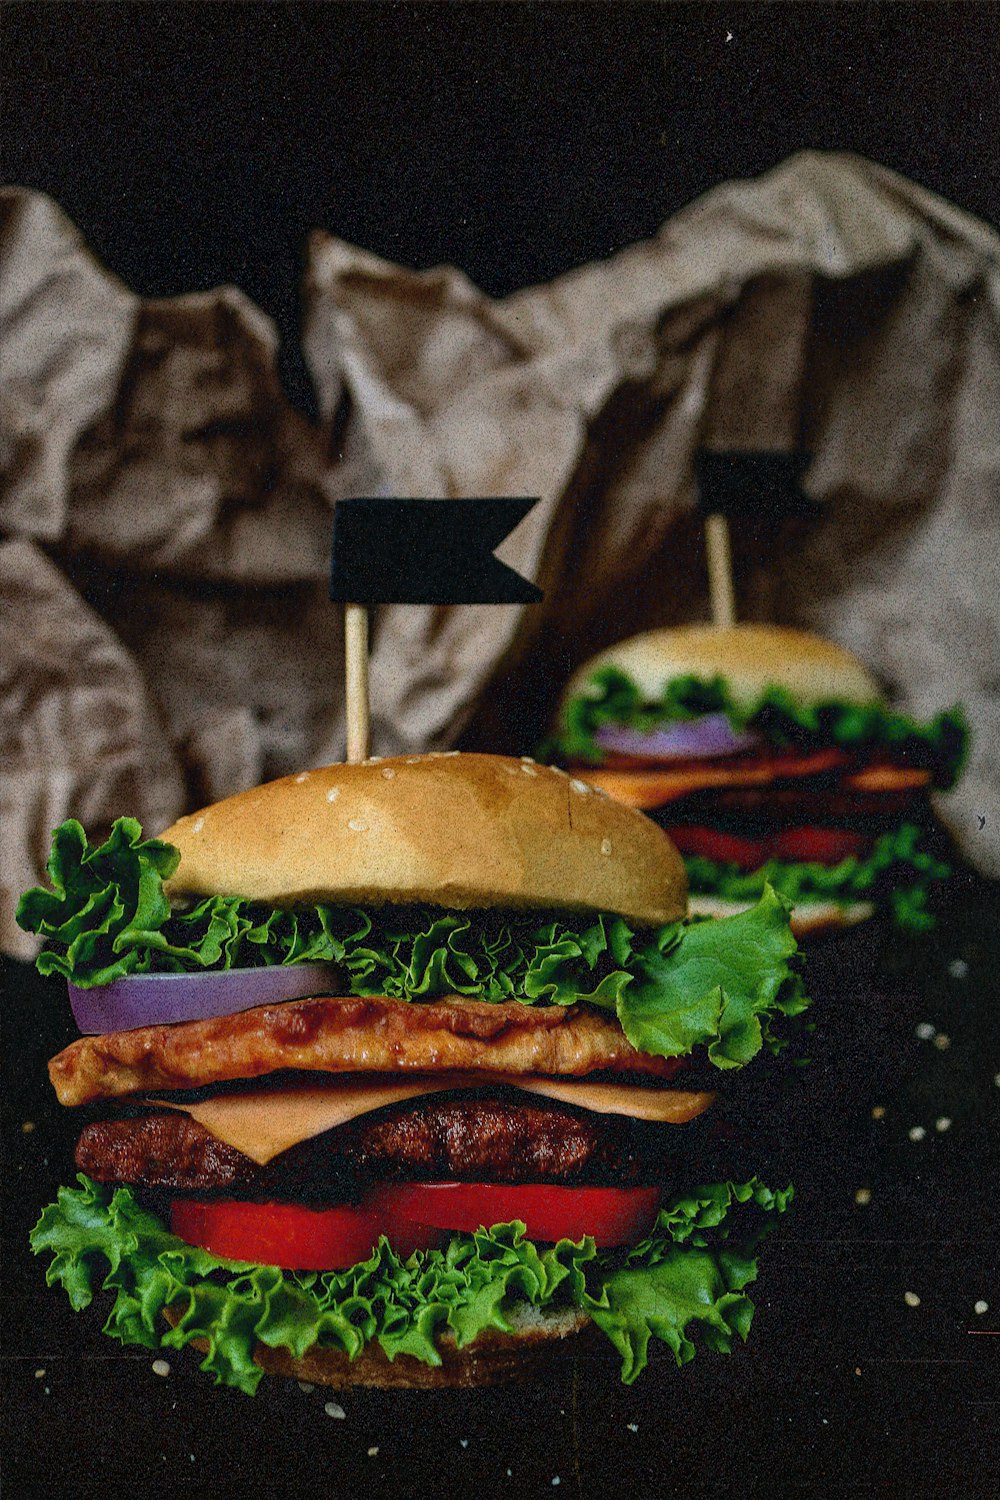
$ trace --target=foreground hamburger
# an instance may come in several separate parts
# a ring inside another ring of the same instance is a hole
[[[651,1339],[665,1342],[682,1364],[700,1343],[723,1352],[749,1329],[755,1243],[791,1195],[751,1180],[706,1179],[700,1169],[718,1155],[705,1126],[718,1082],[765,1050],[778,1051],[805,1005],[785,904],[769,890],[754,910],[728,921],[687,924],[684,867],[669,839],[649,820],[555,770],[497,756],[441,754],[333,766],[276,781],[198,812],[151,841],[127,818],[96,848],[72,821],[55,832],[49,890],[28,891],[18,907],[21,925],[48,938],[39,969],[66,977],[82,1036],[51,1061],[49,1073],[61,1104],[87,1110],[76,1153],[80,1188],[63,1188],[32,1234],[78,1309],[101,1287],[115,1295],[105,1332],[128,1343],[197,1347],[217,1380],[253,1392],[265,1368],[335,1385],[476,1384],[501,1378],[587,1329],[611,1339],[629,1381],[645,1367]]]
[[[713,913],[737,911],[759,897],[767,882],[794,902],[793,926],[798,933],[858,921],[884,905],[901,925],[919,929],[933,921],[927,905],[934,883],[949,875],[941,833],[935,831],[928,793],[953,785],[964,756],[966,732],[961,713],[953,709],[922,725],[890,709],[875,679],[854,655],[816,635],[781,627],[747,624],[729,628],[694,626],[653,631],[622,641],[581,666],[566,688],[548,755],[572,766],[586,766],[589,779],[629,805],[644,809],[665,829],[686,859],[693,909]]]

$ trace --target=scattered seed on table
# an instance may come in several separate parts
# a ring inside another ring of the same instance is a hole
[[[854,1372],[855,1376],[860,1376],[862,1372],[860,1367],[855,1367]]]
[[[462,1438],[464,1439],[460,1439],[460,1445],[463,1449],[467,1449],[470,1441],[466,1438]]]
[[[627,1426],[627,1430],[634,1433],[638,1432],[638,1424],[634,1423],[628,1423]]]
[[[924,1022],[918,1024],[915,1028],[915,1033],[918,1038],[922,1040],[930,1040],[934,1037],[936,1029],[930,1022]]]
[[[908,1136],[911,1141],[916,1142],[922,1141],[926,1135],[926,1130],[923,1126],[917,1125],[910,1128],[908,1132]]]
[[[968,966],[967,962],[960,958],[952,961],[948,967],[948,972],[950,976],[956,979],[965,979],[968,974]]]
[[[872,1196],[871,1189],[866,1187],[862,1187],[857,1189],[854,1195],[854,1201],[859,1206],[869,1206]]]
[[[379,1446],[370,1446],[367,1451],[367,1456],[372,1457],[377,1456],[379,1452]]]
[[[904,1301],[907,1306],[914,1308],[918,1307],[921,1301],[920,1297],[915,1293],[907,1290],[904,1294]]]
[[[940,1134],[951,1128],[952,1121],[949,1117],[941,1116],[935,1122],[935,1128]]]
[[[297,1383],[300,1390],[306,1394],[313,1392],[315,1388],[315,1384],[300,1380]]]
[[[151,1368],[154,1374],[161,1377],[169,1377],[171,1366],[165,1359],[157,1359],[152,1362]]]
[[[989,1305],[985,1300],[979,1299],[974,1305],[974,1312],[978,1315],[985,1314],[989,1309]]]
[[[951,1046],[951,1039],[947,1034],[941,1033],[937,1033],[934,1038],[934,1045],[936,1049],[941,1051],[946,1050]]]
[[[44,1368],[35,1369],[34,1376],[35,1379],[39,1379],[43,1378],[46,1372],[45,1372]]]
[[[870,1112],[873,1119],[880,1120],[884,1118],[886,1114],[886,1109],[884,1105],[875,1105]]]
[[[345,1419],[346,1413],[343,1407],[334,1401],[328,1401],[324,1406],[324,1411],[327,1416],[333,1419]]]
[[[26,1134],[32,1133],[35,1129],[35,1124],[32,1120],[27,1120],[22,1123],[22,1132]]]

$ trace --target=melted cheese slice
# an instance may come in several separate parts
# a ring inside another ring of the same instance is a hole
[[[439,1092],[501,1084],[599,1113],[609,1113],[672,1124],[688,1123],[710,1107],[716,1094],[583,1081],[477,1073],[424,1074],[397,1081],[384,1075],[360,1080],[357,1075],[331,1078],[320,1083],[299,1088],[263,1090],[223,1095],[189,1104],[150,1099],[145,1102],[187,1113],[212,1134],[262,1166],[294,1145],[342,1125],[359,1116],[404,1100]]]

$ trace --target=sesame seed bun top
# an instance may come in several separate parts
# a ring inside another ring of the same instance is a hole
[[[737,700],[752,703],[770,686],[782,686],[806,706],[825,702],[868,703],[884,701],[877,681],[858,659],[843,648],[812,633],[786,627],[763,624],[745,624],[729,627],[697,625],[657,630],[633,636],[601,652],[578,669],[567,686],[563,701],[585,691],[595,670],[609,665],[627,674],[651,703],[657,701],[669,680],[688,675],[707,680],[720,675],[728,681]]]
[[[609,911],[641,925],[658,925],[680,918],[686,911],[686,879],[682,860],[667,835],[643,815],[612,800],[582,780],[526,759],[448,752],[333,765],[280,779],[234,796],[179,820],[161,836],[181,851],[180,865],[168,887],[171,896],[231,894],[277,906],[319,902],[366,905],[428,903],[445,907]]]

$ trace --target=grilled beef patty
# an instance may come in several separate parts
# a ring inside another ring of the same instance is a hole
[[[217,1138],[190,1116],[172,1111],[91,1123],[83,1129],[75,1154],[76,1165],[96,1180],[195,1193],[224,1192],[229,1195],[320,1200],[348,1190],[354,1183],[378,1180],[458,1180],[501,1183],[528,1182],[630,1184],[662,1180],[670,1164],[664,1152],[649,1143],[662,1141],[662,1127],[651,1131],[622,1116],[588,1114],[563,1106],[490,1097],[454,1096],[410,1102],[372,1113],[291,1148],[263,1167]]]

